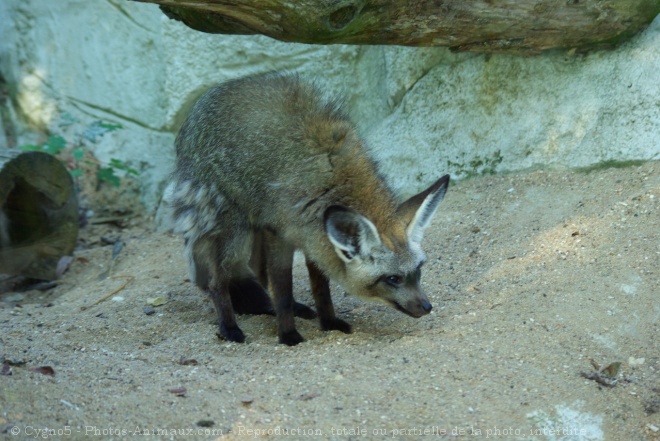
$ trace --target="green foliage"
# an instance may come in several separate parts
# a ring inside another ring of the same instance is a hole
[[[116,187],[120,186],[120,178],[115,174],[115,170],[120,170],[133,175],[138,176],[139,172],[126,164],[125,162],[115,158],[112,158],[110,162],[108,167],[101,167],[98,172],[97,176],[99,180],[107,182],[112,185]]]
[[[642,160],[604,160],[606,161],[599,162],[592,165],[579,168],[576,169],[577,171],[585,173],[589,173],[593,171],[601,170],[611,168],[624,168],[641,165],[646,162]]]
[[[48,138],[48,142],[44,146],[44,151],[49,154],[56,155],[62,151],[66,147],[67,141],[61,136],[57,135],[53,135]]]
[[[61,152],[65,148],[67,143],[65,139],[61,136],[57,135],[54,135],[49,137],[47,141],[43,144],[38,146],[36,145],[25,145],[18,147],[21,149],[27,151],[41,151],[55,156]]]
[[[23,145],[18,148],[27,151],[41,151],[57,157],[67,169],[73,178],[80,178],[84,176],[82,165],[97,165],[96,179],[107,183],[118,188],[122,179],[115,173],[119,171],[139,177],[139,172],[123,161],[113,157],[107,166],[98,166],[98,162],[86,158],[86,147],[83,143],[83,139],[91,142],[95,142],[106,133],[123,128],[120,124],[116,124],[99,121],[95,121],[87,127],[77,139],[70,143],[63,137],[59,135],[49,136],[46,142],[40,145]],[[78,121],[69,114],[60,126],[68,126]]]
[[[134,174],[132,175],[139,176],[139,172],[136,170],[127,165],[125,162],[115,158],[111,158],[110,164],[109,164],[111,168],[124,171],[129,174]]]
[[[118,176],[114,174],[114,169],[111,167],[100,167],[97,173],[97,177],[100,181],[104,181],[118,188],[120,184],[120,180]]]
[[[482,175],[491,175],[495,173],[498,165],[504,160],[500,150],[496,150],[491,156],[482,156],[484,157],[476,156],[469,160],[461,162],[455,162],[447,159],[447,164],[450,168],[454,168],[457,175],[462,175],[465,177],[472,177]]]
[[[92,142],[97,142],[97,140],[105,134],[122,128],[124,127],[119,124],[106,123],[101,121],[95,121],[86,128],[82,134],[84,138]]]
[[[83,159],[84,155],[84,151],[82,147],[78,147],[74,149],[73,148],[72,154],[75,160],[79,161]]]

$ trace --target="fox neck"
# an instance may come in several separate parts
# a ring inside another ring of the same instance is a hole
[[[371,220],[379,231],[385,231],[393,219],[397,208],[396,198],[379,173],[376,165],[365,152],[365,148],[359,139],[352,142],[348,142],[338,151],[330,155],[330,161],[333,168],[335,183],[335,190],[331,196],[332,200],[328,201],[328,205],[341,205],[356,210]]]

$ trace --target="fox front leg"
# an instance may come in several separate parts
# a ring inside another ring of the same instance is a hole
[[[343,320],[336,318],[335,312],[330,293],[329,284],[328,280],[313,262],[306,260],[310,281],[313,296],[320,321],[320,326],[323,331],[338,330],[344,333],[351,333],[351,325]]]

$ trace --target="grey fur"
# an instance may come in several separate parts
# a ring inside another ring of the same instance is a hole
[[[302,341],[293,321],[294,302],[291,291],[291,269],[293,250],[300,249],[307,258],[323,329],[337,329],[350,333],[350,326],[335,317],[327,286],[327,278],[337,281],[350,293],[373,300],[380,300],[414,317],[427,314],[431,307],[419,284],[419,267],[425,258],[418,243],[406,237],[407,228],[419,236],[437,207],[447,186],[448,176],[442,178],[423,193],[401,205],[380,176],[356,131],[336,100],[324,100],[318,89],[295,76],[272,73],[238,79],[213,88],[203,95],[193,107],[176,140],[177,161],[169,196],[174,210],[176,230],[185,237],[191,277],[199,287],[211,294],[219,315],[221,334],[230,340],[243,341],[244,337],[236,323],[230,295],[230,286],[250,286],[258,289],[254,253],[262,252],[266,270],[258,270],[262,284],[269,283],[277,314],[280,342],[294,345]],[[388,275],[402,275],[402,284],[395,287],[383,278]],[[415,210],[420,207],[425,211],[417,216]]]

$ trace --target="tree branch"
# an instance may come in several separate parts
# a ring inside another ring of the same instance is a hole
[[[589,50],[595,48],[611,47],[628,39],[646,27],[660,12],[660,0],[388,0],[260,0],[132,0],[159,4],[167,16],[181,21],[191,28],[208,33],[239,34],[263,34],[282,41],[323,44],[345,43],[350,44],[386,44],[416,46],[446,46],[458,51],[531,54],[558,48]]]

